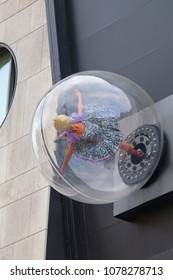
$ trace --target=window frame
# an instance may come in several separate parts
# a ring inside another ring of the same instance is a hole
[[[7,54],[6,53],[10,55],[11,59],[11,64],[9,72],[8,83],[9,88],[8,90],[6,114],[4,114],[4,119],[3,117],[1,121],[0,119],[0,128],[2,127],[7,117],[11,107],[14,97],[16,89],[18,73],[17,61],[13,51],[7,44],[0,42],[0,58],[1,60],[1,55]]]

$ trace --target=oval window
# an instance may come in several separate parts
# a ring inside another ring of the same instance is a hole
[[[9,111],[14,95],[16,85],[17,75],[17,65],[15,57],[11,49],[6,45],[2,43],[0,43],[0,125],[1,127]]]

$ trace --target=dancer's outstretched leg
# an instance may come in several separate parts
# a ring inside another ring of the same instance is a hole
[[[128,153],[134,155],[139,158],[144,158],[145,155],[144,154],[142,150],[138,149],[137,150],[132,147],[129,143],[122,141],[121,144],[120,148],[122,149]]]

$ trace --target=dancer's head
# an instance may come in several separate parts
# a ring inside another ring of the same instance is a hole
[[[65,131],[69,129],[71,124],[70,119],[68,116],[64,115],[57,115],[57,116],[54,120],[54,126],[57,130],[61,132]]]

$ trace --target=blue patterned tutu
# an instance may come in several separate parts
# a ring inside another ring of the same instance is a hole
[[[85,159],[92,161],[99,161],[107,159],[113,156],[119,148],[120,144],[123,139],[122,131],[121,133],[119,126],[116,116],[114,112],[103,106],[97,105],[88,105],[83,107],[83,113],[80,114],[74,113],[70,115],[71,122],[74,124],[80,122],[84,123],[85,130],[84,134],[80,137],[77,136],[69,132],[67,135],[69,142],[76,142],[75,147],[74,154],[79,157]]]

